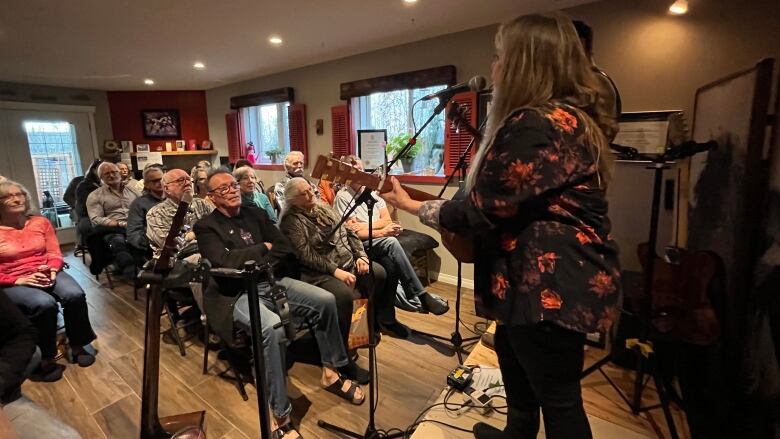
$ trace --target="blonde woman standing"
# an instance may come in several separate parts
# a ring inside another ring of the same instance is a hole
[[[496,33],[492,74],[494,97],[484,142],[471,165],[467,180],[467,200],[414,202],[395,180],[393,191],[384,195],[387,202],[418,216],[422,222],[438,229],[472,237],[475,245],[475,301],[478,315],[497,320],[495,343],[509,404],[507,426],[503,432],[481,423],[473,428],[476,438],[536,438],[542,408],[547,438],[579,439],[592,437],[582,403],[580,380],[584,357],[583,349],[586,333],[607,330],[616,318],[621,294],[617,246],[611,237],[605,192],[609,171],[609,154],[602,130],[610,120],[600,112],[597,82],[571,21],[560,14],[523,16],[503,24]]]

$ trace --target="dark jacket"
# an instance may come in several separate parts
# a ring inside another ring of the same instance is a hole
[[[76,193],[75,210],[78,218],[89,218],[86,207],[87,199],[90,193],[99,188],[101,184],[97,177],[95,177],[93,173],[88,173],[86,177],[79,183],[76,189]]]
[[[24,378],[23,374],[35,350],[37,336],[36,329],[1,289],[0,291],[0,341],[0,404],[6,404],[19,397],[20,387]]]
[[[136,249],[145,251],[149,251],[149,244],[146,235],[146,215],[150,209],[162,200],[155,197],[152,194],[148,193],[135,199],[130,205],[128,211],[126,232],[127,242]]]
[[[242,208],[237,218],[242,219],[247,227],[253,243],[247,243],[242,237],[234,222],[217,209],[194,225],[194,230],[201,255],[210,261],[213,267],[241,268],[246,261],[253,260],[260,264],[269,263],[274,267],[275,277],[299,277],[297,263],[290,242],[270,221],[266,213],[258,208]],[[204,308],[211,328],[222,338],[227,341],[233,340],[233,308],[236,300],[244,290],[243,281],[232,279],[221,279],[211,278],[207,285],[204,296]],[[270,242],[273,246],[269,252],[264,242]]]

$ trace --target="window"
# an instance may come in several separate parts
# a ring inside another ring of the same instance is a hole
[[[447,85],[437,85],[428,87],[376,93],[366,96],[355,97],[351,99],[352,124],[355,130],[366,129],[386,129],[388,138],[388,160],[392,159],[394,155],[429,117],[438,103],[436,99],[414,103],[425,95],[444,89]],[[391,170],[391,174],[399,174],[423,176],[445,176],[443,167],[445,135],[445,117],[443,112],[437,115],[420,135],[415,146],[411,150],[411,157],[400,160]]]
[[[27,136],[34,173],[38,190],[37,196],[42,213],[49,218],[56,227],[66,227],[70,225],[69,208],[63,200],[64,193],[71,180],[81,173],[81,166],[75,130],[75,126],[67,122],[24,121],[24,128]]]
[[[284,157],[290,150],[290,143],[288,113],[289,102],[288,102],[241,108],[241,124],[243,128],[243,138],[247,145],[250,141],[254,147],[254,152],[256,164],[273,164],[280,163],[280,157]]]

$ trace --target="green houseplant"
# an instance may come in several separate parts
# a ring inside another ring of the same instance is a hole
[[[390,159],[395,158],[409,141],[412,136],[410,133],[401,133],[390,138],[387,143],[386,148],[386,153]],[[403,166],[405,172],[412,172],[412,163],[415,157],[419,154],[423,147],[422,141],[418,141],[413,145],[410,148],[400,160]]]
[[[277,164],[279,160],[279,158],[283,153],[284,152],[280,149],[272,149],[265,151],[265,155],[271,160],[272,164]]]

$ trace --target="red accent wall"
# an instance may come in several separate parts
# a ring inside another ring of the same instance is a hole
[[[149,139],[144,137],[140,111],[152,109],[175,109],[179,111],[181,127],[181,139],[188,141],[193,138],[199,143],[209,138],[208,121],[205,91],[108,91],[107,95],[109,104],[114,140],[132,140],[134,145],[148,143],[153,151],[157,144],[164,148],[165,142],[172,142],[180,139]]]

